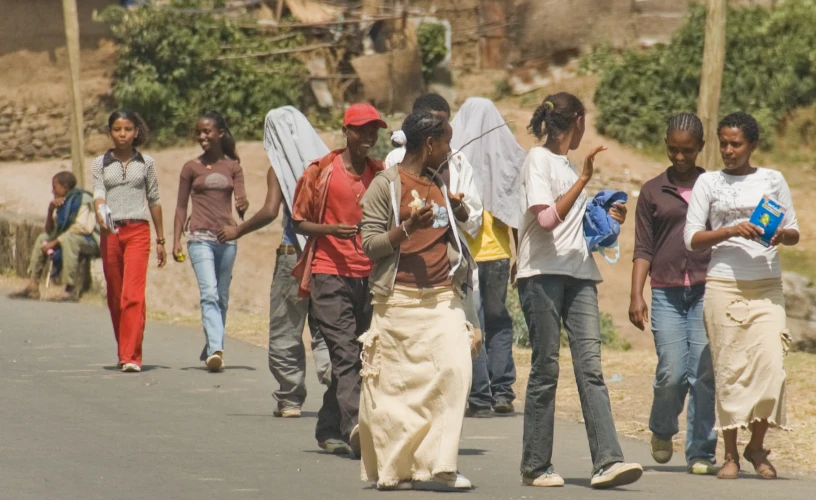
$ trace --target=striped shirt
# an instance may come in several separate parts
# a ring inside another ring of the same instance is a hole
[[[111,212],[114,221],[131,219],[149,221],[148,205],[150,208],[160,205],[160,201],[157,175],[153,158],[136,151],[132,160],[128,163],[127,168],[113,155],[113,150],[107,152],[95,158],[92,165],[94,192],[94,199],[104,199]]]

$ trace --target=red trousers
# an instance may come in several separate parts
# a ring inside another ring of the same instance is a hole
[[[101,238],[100,249],[104,273],[107,285],[107,300],[118,348],[119,363],[134,363],[141,366],[146,309],[145,302],[145,291],[150,250],[150,225],[146,222],[136,222],[118,228],[118,234],[103,234]]]

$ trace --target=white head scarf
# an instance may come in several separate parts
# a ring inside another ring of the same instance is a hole
[[[265,119],[264,145],[268,158],[281,186],[282,195],[291,214],[297,181],[311,162],[324,156],[329,153],[329,149],[322,140],[304,115],[298,110],[290,105],[270,110]],[[297,235],[301,248],[305,248],[306,241],[303,236]]]
[[[474,179],[485,209],[502,222],[513,228],[518,228],[520,214],[518,210],[519,202],[520,174],[527,152],[519,145],[510,129],[506,126],[498,129],[473,142],[462,150],[473,167]],[[504,119],[494,104],[489,99],[473,97],[466,100],[451,123],[453,134],[451,145],[452,151],[458,151],[464,144],[491,129],[504,123]]]

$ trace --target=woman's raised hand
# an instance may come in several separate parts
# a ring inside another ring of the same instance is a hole
[[[596,155],[601,152],[608,150],[604,145],[599,146],[592,151],[585,157],[583,170],[581,176],[584,181],[589,181],[594,173],[594,160]]]

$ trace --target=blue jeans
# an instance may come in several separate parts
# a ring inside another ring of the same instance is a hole
[[[198,282],[200,293],[200,305],[206,343],[201,355],[201,361],[217,352],[224,350],[224,339],[229,297],[229,289],[232,277],[232,272],[237,252],[237,245],[212,242],[196,241],[189,243],[188,250],[193,268]]]
[[[469,407],[474,409],[489,408],[500,402],[512,402],[515,398],[512,386],[516,378],[515,368],[512,351],[513,343],[513,327],[512,320],[506,307],[507,286],[510,272],[510,259],[503,259],[478,263],[479,290],[474,295],[474,301],[478,312],[484,339],[482,351],[473,362],[473,381],[468,401]]]
[[[651,431],[658,439],[669,440],[679,432],[678,421],[688,393],[686,445],[685,451],[687,464],[704,459],[714,463],[717,440],[717,433],[713,429],[715,422],[715,387],[711,355],[703,321],[703,303],[705,284],[686,287],[652,288],[652,307],[651,322],[658,359],[654,384],[654,397],[649,426]]]
[[[518,280],[521,304],[528,328],[532,350],[531,369],[528,382],[524,412],[523,447],[521,470],[523,476],[534,478],[543,474],[551,467],[554,437],[555,403],[559,372],[560,333],[562,321],[568,336],[573,365],[593,466],[593,473],[612,463],[624,461],[613,419],[608,391],[603,378],[601,360],[601,337],[596,283],[592,281],[557,275],[539,275]]]

